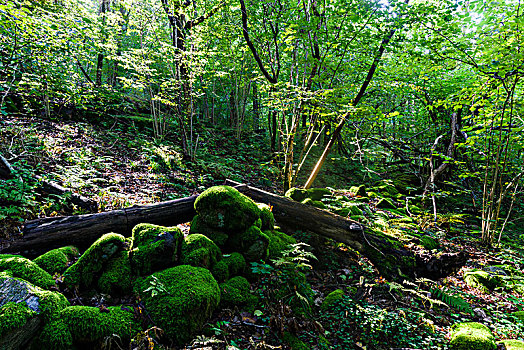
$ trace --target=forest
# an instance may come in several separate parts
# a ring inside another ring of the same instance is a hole
[[[519,0],[0,0],[0,349],[51,349],[402,350],[524,350],[524,65],[524,10]]]

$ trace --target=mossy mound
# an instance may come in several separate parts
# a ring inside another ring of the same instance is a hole
[[[292,237],[284,233],[274,230],[267,230],[263,232],[269,239],[269,259],[276,259],[281,257],[283,251],[284,251],[288,248],[290,244],[295,244],[296,240]]]
[[[211,272],[213,276],[217,282],[221,283],[229,279],[229,267],[225,259],[223,259],[214,265],[212,269],[210,269]]]
[[[102,274],[98,280],[98,290],[104,293],[112,295],[124,295],[132,292],[133,275],[129,256],[130,252],[125,250],[118,253],[108,261],[107,265]]]
[[[9,334],[25,326],[29,322],[33,319],[37,317],[37,313],[29,308],[26,303],[21,303],[9,302],[4,305],[0,307],[0,340]]]
[[[459,323],[452,326],[451,331],[450,350],[494,350],[498,348],[494,340],[494,337],[488,327],[479,323],[473,322],[467,322],[463,323]]]
[[[248,307],[252,306],[256,303],[257,299],[250,291],[250,284],[244,277],[240,276],[236,276],[224,283],[220,284],[220,291],[221,295],[220,302],[221,307],[227,308],[242,307]]]
[[[506,350],[524,350],[524,342],[520,340],[504,340],[498,343],[500,344],[504,344]]]
[[[212,240],[216,244],[220,247],[224,246],[228,238],[228,235],[220,230],[214,229],[207,225],[201,220],[199,215],[195,215],[191,223],[190,230],[190,234],[194,234],[198,233],[206,236]]]
[[[75,345],[91,346],[91,348],[100,348],[106,337],[116,337],[123,341],[127,341],[140,330],[140,324],[135,318],[132,308],[121,306],[115,306],[107,308],[103,310],[97,307],[81,306],[71,306],[62,310],[56,319],[52,322],[46,324],[39,338],[39,344],[41,349],[71,349]]]
[[[268,230],[273,230],[274,228],[275,220],[272,212],[270,207],[266,204],[261,203],[257,203],[258,208],[260,209],[260,213],[261,225],[259,228],[263,231]]]
[[[231,236],[229,238],[227,245],[229,251],[237,251],[242,254],[247,262],[255,262],[266,259],[268,255],[269,237],[265,234],[256,226],[250,226],[245,232]]]
[[[182,258],[181,260],[182,264],[209,269],[213,267],[222,257],[221,249],[209,238],[201,234],[189,234],[184,240],[182,247]]]
[[[11,256],[0,259],[0,272],[5,272],[8,276],[20,278],[44,289],[48,289],[56,285],[56,283],[52,276],[31,260],[18,256]]]
[[[303,204],[313,206],[321,209],[325,209],[327,208],[326,205],[322,202],[318,200],[314,200],[310,198],[307,198],[301,202]]]
[[[67,269],[64,273],[64,283],[69,286],[78,285],[78,286],[87,288],[91,286],[109,260],[117,253],[124,248],[126,240],[124,236],[113,233],[109,233],[102,236],[89,247],[82,255],[77,262]]]
[[[367,196],[367,190],[365,185],[361,185],[357,186],[353,186],[348,190],[356,196],[365,197]]]
[[[291,198],[295,201],[302,202],[306,199],[310,199],[313,201],[319,201],[325,197],[331,196],[331,190],[324,188],[315,188],[307,189],[295,188],[291,188],[285,193],[285,197]]]
[[[76,247],[72,246],[66,246],[49,251],[42,255],[41,255],[33,260],[34,264],[35,263],[47,272],[52,275],[56,273],[62,274],[79,255],[79,251]]]
[[[213,228],[233,232],[238,232],[246,230],[249,227],[260,217],[260,210],[256,204],[251,199],[229,186],[216,186],[208,189],[201,194],[195,201],[195,209],[198,214],[204,223]]]
[[[282,340],[288,345],[291,350],[310,350],[311,348],[305,343],[301,340],[295,335],[287,331],[283,333],[283,335]]]
[[[381,198],[376,204],[376,208],[379,209],[396,209],[396,207],[393,203],[389,198]]]
[[[423,236],[420,240],[422,246],[427,250],[431,250],[436,249],[440,246],[439,242],[435,239],[431,237],[427,236]]]
[[[336,302],[342,299],[345,293],[342,289],[337,289],[327,295],[321,305],[320,308],[322,311],[326,311],[330,309]]]
[[[178,261],[183,238],[183,234],[179,228],[175,227],[168,227],[142,223],[135,226],[132,232],[132,243],[130,256],[132,269],[135,274],[143,276],[162,269],[172,266]]]
[[[237,252],[233,252],[233,253],[227,256],[225,256],[223,261],[227,264],[230,277],[238,275],[240,275],[245,272],[244,271],[247,265],[246,261],[243,255]]]
[[[487,292],[503,285],[501,277],[496,275],[493,275],[486,271],[474,269],[472,269],[464,272],[463,278],[467,285],[474,288],[477,288],[485,292]]]
[[[140,295],[147,311],[155,325],[164,330],[166,336],[177,344],[182,344],[190,340],[194,334],[203,326],[220,302],[220,292],[219,285],[207,269],[185,265],[181,265],[152,274],[147,277],[139,279],[135,284],[135,292]]]

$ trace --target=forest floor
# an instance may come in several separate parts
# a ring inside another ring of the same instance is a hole
[[[313,236],[303,232],[287,232],[298,240],[309,244],[318,260],[312,260],[312,269],[307,272],[307,280],[313,292],[313,304],[308,306],[306,312],[295,312],[291,305],[301,298],[299,294],[288,300],[271,300],[271,290],[286,282],[276,270],[251,284],[252,291],[264,301],[255,311],[223,310],[216,312],[205,331],[187,349],[237,348],[242,349],[323,349],[447,349],[452,325],[459,322],[476,321],[489,327],[497,340],[510,339],[524,339],[524,324],[512,313],[524,309],[522,274],[524,258],[518,233],[507,232],[501,245],[488,250],[480,244],[478,228],[460,216],[443,215],[439,224],[428,224],[428,215],[422,212],[410,218],[418,234],[405,241],[408,246],[420,246],[421,237],[430,236],[439,243],[433,248],[434,253],[467,250],[471,257],[464,267],[449,277],[436,281],[421,279],[396,283],[384,279],[367,259],[343,244]],[[35,193],[34,175],[38,174],[97,202],[100,211],[179,198],[198,193],[229,178],[282,194],[277,178],[278,170],[265,145],[265,136],[254,134],[245,137],[239,144],[227,130],[217,131],[207,130],[199,146],[198,158],[192,161],[183,160],[175,139],[156,142],[133,121],[111,120],[94,124],[45,120],[33,118],[10,118],[0,121],[0,151],[19,171],[23,183],[17,183],[20,192],[16,197],[0,186],[0,238],[9,239],[19,235],[23,221],[40,217],[79,214],[86,212],[67,203],[67,198]],[[486,271],[498,282],[490,289],[465,281],[464,275],[476,269]],[[340,288],[345,295],[332,309],[324,309],[322,304],[328,294]],[[378,210],[370,198],[370,215],[399,218],[398,211]],[[352,185],[359,185],[349,178],[333,191],[342,194]],[[393,231],[393,224],[386,219],[384,229]],[[406,226],[396,230],[407,231]]]

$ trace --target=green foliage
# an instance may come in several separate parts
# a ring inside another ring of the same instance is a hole
[[[468,302],[458,295],[453,295],[450,290],[444,287],[438,287],[436,286],[432,288],[431,287],[430,292],[433,298],[438,299],[442,301],[451,307],[456,309],[459,311],[468,313],[473,315],[473,309]]]
[[[27,217],[36,213],[38,203],[35,194],[40,185],[35,179],[35,172],[26,161],[19,161],[12,164],[13,170],[11,179],[0,179],[0,221],[7,218],[20,221],[24,221]]]

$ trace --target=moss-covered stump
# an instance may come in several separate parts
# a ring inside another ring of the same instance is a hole
[[[42,322],[47,322],[56,317],[59,312],[70,304],[62,294],[45,290],[33,285],[26,281],[15,278],[5,276],[0,278],[0,349],[14,349],[23,348],[27,341],[31,340],[38,330]]]
[[[38,340],[38,347],[41,349],[70,349],[74,346],[90,346],[90,348],[101,348],[106,337],[114,337],[120,341],[125,342],[130,340],[140,329],[140,324],[135,318],[132,308],[123,306],[115,306],[102,310],[98,307],[80,306],[72,306],[63,309],[54,321],[45,325]]]
[[[131,267],[131,262],[129,257],[130,251],[125,250],[118,253],[108,261],[107,265],[102,274],[98,280],[98,291],[114,296],[117,295],[123,295],[131,293],[133,288],[132,286],[134,278]]]
[[[296,240],[292,237],[284,233],[274,230],[267,230],[263,232],[269,239],[269,259],[276,259],[282,256],[282,252],[289,248],[289,245],[296,243]]]
[[[229,186],[215,186],[204,191],[195,201],[195,209],[201,220],[207,225],[215,229],[219,229],[229,232],[240,232],[245,230],[252,225],[260,216],[260,210],[256,204],[251,199]]]
[[[147,311],[155,325],[164,330],[166,337],[177,344],[182,344],[190,340],[195,333],[202,328],[220,302],[220,292],[219,285],[207,269],[185,265],[181,265],[152,274],[147,277],[139,279],[135,284],[135,292],[140,295]]]
[[[236,276],[228,280],[227,282],[220,284],[220,291],[221,295],[220,302],[220,306],[223,308],[252,308],[257,300],[256,296],[252,295],[250,291],[250,284],[244,277],[240,276]]]
[[[69,286],[77,285],[84,288],[91,287],[96,279],[100,274],[107,263],[113,256],[124,248],[126,240],[124,236],[113,233],[109,233],[104,235],[92,244],[82,255],[77,262],[67,269],[64,273],[64,283]]]
[[[135,274],[143,276],[162,269],[172,266],[178,262],[183,239],[183,234],[179,228],[175,227],[167,227],[144,223],[136,225],[133,229],[132,236],[132,244],[130,256],[132,269]]]
[[[263,231],[268,230],[273,230],[274,228],[275,220],[272,212],[270,207],[266,204],[262,203],[257,203],[258,208],[260,209],[260,213],[261,225],[259,228]]]
[[[56,283],[52,276],[31,260],[18,256],[5,256],[0,258],[0,272],[5,272],[5,274],[14,277],[20,278],[31,283],[32,284],[45,289],[48,289],[56,285]]]
[[[506,350],[524,350],[524,342],[520,340],[504,340],[498,343],[500,344],[504,344]]]
[[[256,226],[250,226],[245,232],[230,236],[226,245],[228,251],[236,251],[242,254],[247,262],[255,262],[266,259],[268,255],[269,237],[265,234]]]
[[[211,269],[216,263],[222,259],[222,254],[220,248],[210,239],[204,235],[200,234],[189,234],[184,240],[182,247],[182,256],[181,260],[182,264]]]
[[[494,350],[498,348],[494,340],[494,337],[488,327],[482,324],[474,322],[468,322],[464,323],[459,323],[452,326],[451,331],[450,350]]]
[[[68,246],[54,249],[34,259],[33,262],[35,263],[47,272],[52,275],[56,273],[62,274],[71,264],[79,255],[79,251],[76,247],[72,246]]]
[[[338,301],[342,299],[345,293],[342,289],[337,289],[327,295],[323,301],[320,307],[321,311],[326,311],[328,310],[335,305]]]
[[[191,223],[190,228],[190,234],[200,234],[204,235],[210,239],[216,244],[220,247],[224,246],[228,238],[228,234],[220,230],[212,228],[203,222],[199,215],[195,215]]]
[[[500,276],[496,275],[493,275],[486,271],[474,269],[465,271],[463,276],[464,280],[468,286],[479,289],[485,292],[487,292],[503,285],[503,282]]]

